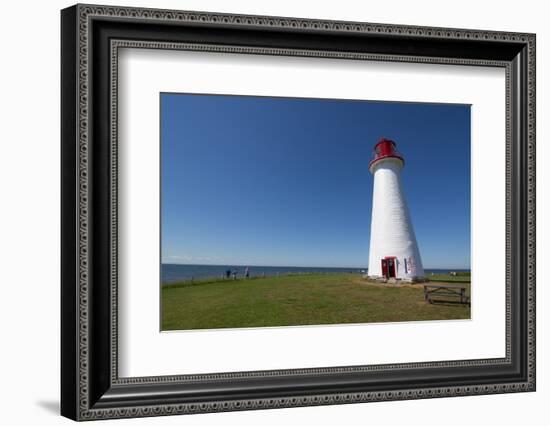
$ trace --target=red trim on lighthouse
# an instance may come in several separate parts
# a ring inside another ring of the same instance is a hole
[[[404,163],[404,159],[402,155],[397,151],[395,142],[391,140],[382,137],[374,147],[373,159],[369,162],[369,170],[373,165],[373,164],[383,159],[388,158],[396,158],[400,160]]]

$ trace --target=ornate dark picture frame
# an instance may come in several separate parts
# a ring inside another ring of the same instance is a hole
[[[535,391],[535,35],[531,34],[254,16],[83,5],[76,5],[61,11],[62,87],[62,274],[61,303],[62,337],[61,414],[75,420],[84,420],[254,409],[528,391]],[[329,366],[325,368],[175,376],[119,378],[117,354],[117,51],[120,47],[191,50],[351,59],[503,67],[506,71],[506,350],[505,358],[421,363],[353,366]]]

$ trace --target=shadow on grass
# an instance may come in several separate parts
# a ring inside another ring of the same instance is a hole
[[[436,300],[432,299],[430,303],[430,304],[434,305],[453,306],[461,305],[465,307],[469,307],[471,305],[468,303],[463,303],[459,301],[445,300]]]

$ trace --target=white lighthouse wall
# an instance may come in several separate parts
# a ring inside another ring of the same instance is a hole
[[[401,176],[402,163],[400,159],[390,157],[379,161],[372,166],[372,171],[374,175],[374,181],[369,258],[368,275],[374,277],[382,277],[381,258],[396,256],[396,278],[409,280],[424,277],[424,272],[416,238],[402,187]]]

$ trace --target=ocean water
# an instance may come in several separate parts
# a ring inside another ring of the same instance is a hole
[[[161,264],[162,283],[167,284],[198,279],[221,278],[225,275],[226,270],[237,270],[237,278],[243,278],[246,266],[240,265],[205,265]],[[272,276],[288,274],[313,273],[355,273],[359,274],[367,272],[368,268],[340,268],[320,267],[266,266],[248,266],[250,277],[267,276]],[[426,269],[425,272],[428,275],[432,273],[441,274],[449,273],[451,271],[469,271],[461,269]]]

